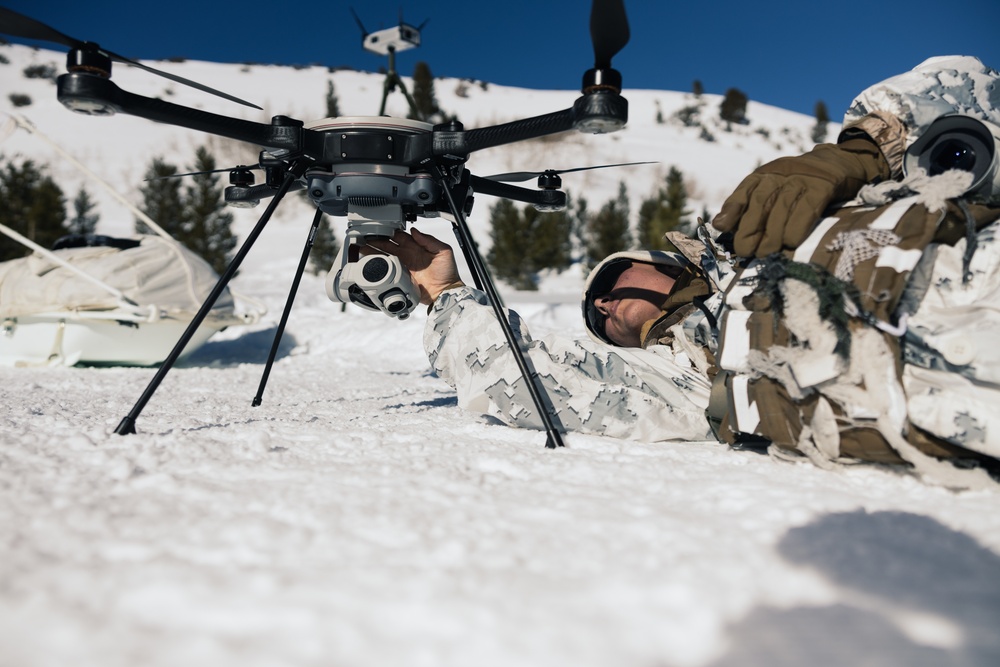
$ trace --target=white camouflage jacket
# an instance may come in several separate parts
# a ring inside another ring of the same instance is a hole
[[[696,347],[687,345],[685,336],[678,336],[676,345],[653,345],[646,349],[614,348],[587,340],[573,340],[553,334],[533,340],[518,313],[507,310],[507,317],[529,363],[537,374],[552,407],[554,421],[561,430],[632,439],[647,442],[671,440],[714,440],[705,415],[710,388],[704,355]],[[483,292],[467,286],[442,293],[431,309],[424,332],[424,347],[434,371],[457,391],[460,407],[495,417],[508,425],[540,429],[542,425],[529,392],[492,307]]]

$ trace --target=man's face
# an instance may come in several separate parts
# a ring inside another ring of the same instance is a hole
[[[663,304],[675,282],[674,278],[666,275],[650,264],[636,262],[621,274],[610,292],[594,299],[594,306],[606,317],[605,334],[611,340],[622,347],[639,347],[641,327],[648,321],[657,317]]]

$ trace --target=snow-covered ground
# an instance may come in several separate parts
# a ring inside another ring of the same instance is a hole
[[[569,434],[564,450],[546,450],[544,434],[508,428],[458,408],[451,388],[430,374],[420,343],[423,310],[404,322],[329,302],[319,277],[305,276],[261,406],[250,406],[311,216],[292,204],[264,232],[233,286],[267,304],[271,315],[257,327],[224,331],[170,373],[137,421],[137,435],[112,434],[154,374],[149,368],[0,368],[0,666],[282,666],[287,665],[740,667],[822,665],[1000,665],[1000,489],[958,493],[924,483],[898,469],[868,465],[828,471],[710,443],[639,443]],[[667,114],[691,101],[680,92],[629,92],[633,121],[623,133],[487,151],[470,163],[477,174],[654,159],[661,165],[624,171],[636,198],[645,196],[673,163],[698,184],[697,208],[717,209],[727,191],[756,164],[801,147],[775,138],[798,132],[808,141],[812,118],[751,104],[751,126],[704,143],[693,129],[654,122],[657,101]],[[58,62],[62,54],[3,46],[1,111],[23,113],[70,152],[133,198],[148,160],[159,154],[184,165],[204,137],[133,118],[78,118],[57,105],[52,84],[19,76],[28,62]],[[333,75],[344,114],[372,113],[381,93],[381,78],[357,72],[153,63],[292,116],[313,118]],[[452,95],[459,82],[438,82],[438,100],[472,127],[566,107],[576,94],[470,86],[465,98]],[[583,277],[569,271],[544,282],[541,296],[503,292],[536,333],[582,334],[575,294]],[[48,163],[71,198],[83,179],[30,135],[17,129],[0,148]],[[615,193],[618,176],[586,171],[572,182],[595,206]],[[129,233],[132,218],[101,194],[103,233]],[[164,88],[162,81],[121,68],[120,86],[147,95]],[[242,111],[178,89],[176,99],[215,110]],[[488,201],[479,201],[471,224],[485,239]],[[34,103],[16,110],[5,106],[9,91],[30,94]],[[427,220],[420,229],[449,239],[448,223]],[[220,160],[248,161],[220,143]],[[260,212],[238,211],[244,231]]]

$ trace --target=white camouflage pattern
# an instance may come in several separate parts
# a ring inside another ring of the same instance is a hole
[[[915,313],[909,318],[906,339],[903,384],[906,391],[909,417],[912,423],[944,439],[981,453],[1000,459],[1000,344],[1000,224],[995,222],[977,233],[975,253],[969,265],[969,279],[965,282],[964,260],[966,241],[962,240],[953,247],[943,246],[937,248],[928,290]]]
[[[854,99],[844,118],[844,127],[851,125],[873,112],[886,112],[898,118],[907,128],[905,140],[906,146],[912,145],[938,117],[948,114],[964,114],[1000,127],[1000,73],[971,56],[941,56],[926,60],[912,70],[871,86]]]
[[[623,438],[646,442],[673,440],[701,441],[714,439],[705,416],[710,387],[707,377],[696,369],[687,353],[660,344],[646,349],[617,348],[586,340],[574,340],[552,335],[534,341],[517,313],[507,310],[508,317],[523,352],[539,378],[552,408],[553,419],[560,430]],[[494,312],[483,293],[468,286],[444,292],[435,303],[425,327],[424,346],[434,371],[457,391],[460,407],[493,416],[509,425],[537,429],[543,428],[524,380]]]

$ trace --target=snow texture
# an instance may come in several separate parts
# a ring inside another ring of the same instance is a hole
[[[269,305],[268,322],[221,333],[170,373],[139,418],[135,436],[112,433],[155,373],[143,368],[0,368],[0,666],[137,666],[275,667],[284,665],[739,667],[821,665],[998,665],[1000,655],[1000,491],[956,492],[927,485],[898,469],[863,464],[830,472],[712,443],[639,443],[569,434],[565,449],[547,450],[543,433],[513,429],[459,409],[450,387],[431,375],[420,345],[423,309],[404,322],[327,301],[320,277],[305,276],[261,406],[250,406],[309,222],[309,212],[293,205],[263,233],[233,287]],[[630,96],[633,124],[621,134],[485,152],[476,173],[653,159],[665,162],[652,171],[627,170],[634,196],[643,197],[672,162],[698,182],[697,206],[717,207],[743,174],[780,152],[762,133],[723,134],[712,144],[697,139],[698,130],[653,122],[654,100],[679,108],[689,95],[639,90]],[[130,118],[80,118],[58,107],[51,83],[19,77],[29,62],[60,62],[62,54],[9,46],[0,48],[12,63],[0,66],[4,91],[30,94],[35,103],[17,110],[122,191],[134,195],[146,162],[157,154],[183,164],[201,139],[194,134]],[[333,76],[346,114],[372,113],[382,79],[357,72],[155,63],[280,112],[306,117],[301,99],[320,107],[327,77]],[[542,113],[563,108],[573,95],[471,86],[465,99],[450,94],[458,82],[439,80],[438,101],[473,127],[495,122],[504,109]],[[540,296],[503,291],[537,336],[549,331],[583,336],[576,298],[582,275],[548,276]],[[71,199],[83,179],[19,129],[0,148],[49,164]],[[752,104],[747,114],[774,137],[787,127],[808,135],[811,118]],[[585,171],[567,185],[585,190],[592,207],[614,194],[618,176]],[[102,233],[129,233],[132,217],[102,196]],[[167,85],[121,67],[126,90],[150,95]],[[229,113],[234,108],[179,90],[175,100]],[[471,223],[484,240],[489,201],[480,201]],[[449,225],[431,220],[420,228],[448,240]],[[239,211],[242,234],[259,213]]]

